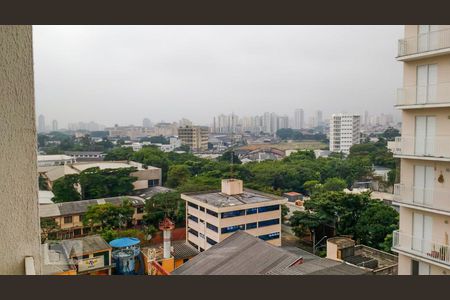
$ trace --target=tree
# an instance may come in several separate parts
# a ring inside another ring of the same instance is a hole
[[[399,137],[400,136],[400,132],[399,130],[392,127],[388,127],[381,135],[381,137],[382,137],[388,141],[392,141],[395,140],[395,137]]]
[[[125,160],[130,160],[130,159],[133,154],[133,149],[129,147],[118,147],[111,150],[106,154],[104,159],[108,161]]]
[[[45,178],[41,175],[40,174],[38,180],[39,186],[39,190],[43,190],[48,191],[49,189],[48,184]]]
[[[179,186],[186,182],[191,175],[190,170],[189,172],[189,167],[185,165],[174,165],[169,168],[168,177],[166,184],[167,186],[172,187],[174,188]]]
[[[152,166],[156,167],[161,168],[162,172],[162,181],[165,182],[167,178],[167,175],[169,167],[169,162],[166,153],[163,152],[156,147],[152,146],[147,146],[132,154],[131,160],[136,161],[148,166]]]
[[[45,243],[48,239],[51,234],[57,232],[59,227],[54,219],[50,218],[41,218],[40,222],[41,232],[41,243]]]
[[[231,162],[231,158],[233,154],[233,164],[242,164],[241,160],[239,158],[234,152],[235,151],[230,150],[225,152],[219,157],[218,156],[218,161],[220,161]]]
[[[110,203],[101,204],[93,205],[89,206],[87,211],[83,219],[83,226],[89,226],[92,230],[96,226],[100,226],[100,231],[111,229],[125,228],[131,223],[132,217],[134,213],[134,209],[130,201],[125,197],[124,197],[121,205],[117,206]]]
[[[289,213],[290,210],[289,209],[285,204],[282,204],[281,207],[281,219],[284,224],[284,221],[286,217]]]
[[[381,249],[385,248],[385,240],[388,235],[398,228],[398,222],[399,216],[396,210],[389,206],[378,200],[375,200],[370,203],[369,207],[364,210],[357,222],[355,229],[356,236],[360,242],[371,247]]]
[[[75,187],[79,182],[79,178],[78,174],[69,174],[71,175],[66,175],[54,181],[53,185],[52,190],[55,196],[51,199],[56,203],[61,202],[76,201],[81,199],[81,196]]]
[[[332,178],[328,178],[323,185],[323,189],[326,191],[341,191],[345,189],[347,185],[344,179],[334,177]]]
[[[180,194],[177,192],[169,192],[165,193],[161,193],[154,195],[151,199],[146,202],[145,210],[144,221],[146,225],[152,225],[158,227],[160,222],[166,217],[170,218],[174,222],[183,226],[185,226],[185,202],[180,198]]]
[[[303,185],[303,189],[307,192],[307,194],[311,195],[314,193],[322,190],[322,184],[317,180],[308,180],[310,181],[306,181]]]
[[[128,195],[133,191],[134,187],[133,183],[138,179],[130,174],[136,171],[136,167],[112,169],[101,169],[97,167],[93,167],[82,171],[79,175],[79,180],[81,187],[83,199],[93,199]]]

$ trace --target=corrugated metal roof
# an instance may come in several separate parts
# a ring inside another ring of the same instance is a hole
[[[301,258],[289,252],[261,240],[243,231],[238,231],[223,241],[202,252],[174,271],[172,274],[179,275],[260,275],[269,274],[271,270],[278,268],[287,268]]]

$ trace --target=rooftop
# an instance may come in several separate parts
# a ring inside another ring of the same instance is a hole
[[[161,186],[153,186],[155,187],[150,187],[146,189],[140,190],[135,192],[136,195],[140,197],[148,200],[154,196],[155,195],[161,193],[165,193],[175,191],[172,189]]]
[[[73,257],[79,257],[85,254],[90,254],[92,253],[111,250],[112,248],[101,236],[97,235],[88,236],[79,238],[65,240],[61,241],[61,243],[68,257],[72,258]]]
[[[257,191],[248,189],[245,188],[243,193],[235,195],[230,195],[223,193],[219,190],[206,192],[198,192],[186,193],[182,194],[202,202],[219,208],[222,207],[229,207],[242,205],[249,204],[262,203],[277,200],[286,200],[286,198]]]
[[[53,192],[49,191],[41,190],[39,190],[38,195],[39,204],[54,204],[52,200],[51,200],[54,196]]]
[[[145,205],[145,200],[139,197],[135,196],[119,196],[121,197],[116,197],[97,199],[88,200],[84,200],[51,204],[39,205],[39,214],[41,218],[51,217],[55,217],[67,215],[72,215],[85,213],[90,205],[110,203],[115,205],[119,205],[126,199],[130,200],[134,206]]]
[[[39,155],[37,156],[37,160],[38,162],[55,161],[70,161],[74,159],[70,156],[66,155]]]
[[[173,275],[358,275],[369,274],[368,270],[345,263],[324,258],[321,258],[310,253],[295,247],[277,247],[266,242],[243,231],[238,231],[229,237],[205,251],[199,254],[172,272]]]
[[[181,240],[177,241],[173,241],[171,242],[172,246],[171,253],[175,259],[184,259],[191,258],[199,254],[199,251],[185,241],[184,240]],[[142,252],[146,254],[148,250],[154,250],[156,255],[156,259],[161,259],[163,256],[163,244],[156,244],[158,245],[153,245],[148,247],[142,248]]]

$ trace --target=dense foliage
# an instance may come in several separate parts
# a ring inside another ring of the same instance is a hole
[[[177,224],[184,227],[185,215],[185,202],[180,198],[180,194],[177,192],[170,192],[164,193],[157,194],[150,199],[146,202],[145,213],[144,221],[146,225],[151,225],[158,228],[159,224],[165,217],[169,218]]]
[[[322,141],[326,140],[326,135],[322,133],[313,133],[305,134],[298,130],[289,128],[281,128],[283,129],[278,129],[276,133],[277,137],[278,137],[283,140],[295,140],[299,141],[304,140],[315,140]]]
[[[310,200],[305,202],[305,211],[300,211],[294,212],[290,220],[296,234],[300,236],[304,235],[306,231],[315,231],[318,240],[325,235],[324,227],[333,228],[335,235],[349,235],[358,241],[369,246],[381,249],[387,249],[385,244],[387,236],[394,230],[398,228],[398,213],[391,207],[378,200],[371,199],[369,193],[357,194],[348,194],[343,192],[328,191],[313,194]]]
[[[110,203],[107,203],[99,205],[93,205],[89,206],[87,211],[83,219],[83,226],[90,227],[93,231],[94,227],[99,227],[100,231],[109,229],[112,230],[121,228],[125,228],[131,223],[132,217],[134,213],[134,209],[130,201],[125,198],[123,202],[119,207]]]

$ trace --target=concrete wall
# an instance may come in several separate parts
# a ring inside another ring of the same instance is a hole
[[[38,210],[37,155],[36,142],[33,62],[32,41],[32,26],[0,26],[0,133],[1,137],[0,142],[0,238],[1,242],[0,251],[0,274],[25,274],[25,266],[24,261],[26,256],[33,256],[37,275],[41,273],[40,246],[40,232]]]

